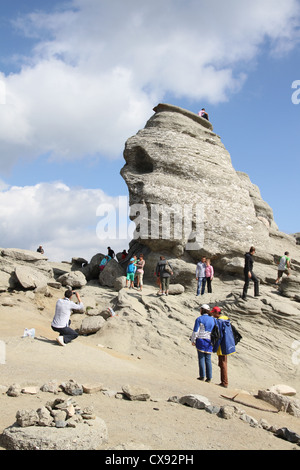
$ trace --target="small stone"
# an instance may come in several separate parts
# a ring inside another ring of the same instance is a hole
[[[70,394],[68,395],[78,396],[83,394],[83,390],[82,385],[81,385],[77,383],[73,380],[69,380],[68,382],[64,384],[64,389],[65,393]]]
[[[38,425],[39,421],[39,417],[36,411],[32,410],[18,410],[16,414],[16,416],[17,424],[21,427],[28,427]]]
[[[288,396],[292,396],[296,395],[296,390],[293,388],[287,385],[281,384],[277,384],[279,385],[275,385],[270,388],[270,392],[277,393],[281,395]]]
[[[39,409],[38,408],[37,412],[39,419],[38,425],[41,426],[51,426],[53,422],[53,419],[51,415],[49,410],[45,407],[43,407]]]
[[[89,394],[95,393],[102,390],[103,388],[103,384],[84,384],[82,385],[83,391],[84,393]]]
[[[127,398],[131,400],[144,401],[148,401],[146,400],[150,399],[150,394],[148,390],[142,388],[137,386],[126,385],[122,387],[122,389]]]
[[[57,394],[58,392],[58,385],[57,381],[53,380],[43,385],[42,386],[40,389],[41,391],[51,393]]]
[[[231,419],[234,417],[235,413],[235,407],[229,406],[222,406],[218,414],[219,417],[225,419]]]
[[[205,397],[201,395],[194,394],[190,394],[182,397],[179,399],[179,403],[185,405],[189,406],[193,408],[201,409],[205,409],[206,406],[210,406],[211,405],[208,399]]]
[[[22,390],[20,385],[18,384],[13,384],[8,388],[7,393],[7,395],[13,397],[17,397],[21,394],[21,390]]]
[[[24,394],[28,394],[33,395],[37,394],[39,390],[38,387],[33,387],[33,386],[31,387],[26,387],[21,390],[22,393]]]

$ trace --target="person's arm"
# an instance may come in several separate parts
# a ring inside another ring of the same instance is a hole
[[[74,292],[74,293],[76,296],[79,303],[78,304],[74,302],[72,302],[72,310],[82,310],[82,309],[84,306],[81,300],[80,296],[78,292]]]

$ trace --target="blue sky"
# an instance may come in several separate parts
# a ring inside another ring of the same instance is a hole
[[[197,112],[203,106],[208,110],[213,127],[229,152],[235,169],[247,173],[271,207],[279,229],[287,233],[299,232],[299,152],[300,104],[292,103],[293,83],[300,78],[300,3],[295,0],[227,0],[211,0],[170,0],[147,2],[135,0],[73,0],[65,1],[10,0],[1,2],[0,37],[0,246],[34,249],[41,243],[51,260],[67,260],[74,256],[90,257],[100,251],[105,252],[108,243],[118,249],[127,248],[127,240],[100,240],[96,233],[98,207],[107,204],[117,207],[118,197],[127,195],[127,188],[119,173],[124,163],[122,154],[126,140],[144,126],[153,113],[152,109],[160,102],[167,102]]]

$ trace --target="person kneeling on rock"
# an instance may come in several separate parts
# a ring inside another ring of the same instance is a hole
[[[57,342],[62,346],[64,346],[72,341],[78,337],[78,333],[70,328],[70,317],[73,310],[82,310],[84,306],[82,302],[78,293],[69,289],[65,291],[65,295],[64,299],[59,299],[56,304],[55,314],[52,322],[51,327],[53,331],[59,332],[59,337],[58,335]],[[72,301],[71,302],[71,298],[74,293],[78,300],[78,304]]]

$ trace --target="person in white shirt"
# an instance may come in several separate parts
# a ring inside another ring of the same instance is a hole
[[[72,341],[78,337],[78,333],[70,328],[70,317],[73,310],[82,310],[84,306],[82,302],[78,293],[68,289],[65,293],[64,299],[59,299],[56,304],[55,314],[51,324],[53,331],[59,332],[59,336],[56,341],[61,345],[64,346]],[[78,304],[72,301],[71,302],[71,298],[74,293],[78,300]]]

